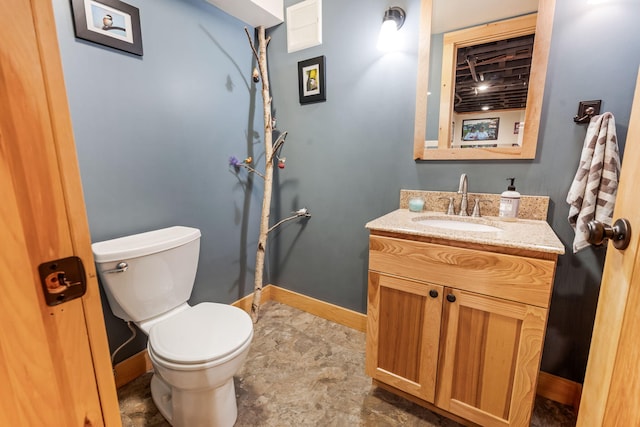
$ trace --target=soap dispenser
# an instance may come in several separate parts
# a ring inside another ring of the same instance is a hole
[[[507,191],[504,191],[501,195],[499,211],[499,217],[504,219],[508,221],[515,221],[517,218],[520,200],[520,193],[516,191],[516,188],[514,184],[515,178],[507,178],[508,181],[511,181],[508,186]]]

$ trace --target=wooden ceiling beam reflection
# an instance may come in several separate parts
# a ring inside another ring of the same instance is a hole
[[[457,51],[455,98],[454,109],[458,113],[481,111],[483,106],[488,106],[492,110],[522,108],[526,107],[528,83],[532,59],[534,34],[462,48]],[[478,87],[483,84],[488,86],[487,90],[479,90]]]

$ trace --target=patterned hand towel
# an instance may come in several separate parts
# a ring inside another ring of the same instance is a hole
[[[573,252],[575,253],[590,245],[586,240],[588,235],[587,224],[594,219],[606,224],[610,225],[612,221],[620,171],[619,153],[615,127],[615,121],[613,115],[609,112],[593,117],[589,124],[581,156],[580,163],[566,200],[570,206],[568,220],[575,231],[575,236],[573,244]]]

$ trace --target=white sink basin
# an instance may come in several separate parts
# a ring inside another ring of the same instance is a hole
[[[460,231],[487,232],[494,232],[501,231],[501,228],[486,224],[475,222],[453,219],[431,218],[419,217],[412,220],[419,224],[437,228]]]

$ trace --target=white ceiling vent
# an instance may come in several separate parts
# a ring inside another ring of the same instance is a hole
[[[283,4],[283,0],[205,0],[229,14],[246,23],[254,28],[260,26],[267,28],[280,24],[284,21],[283,12],[284,8]]]

